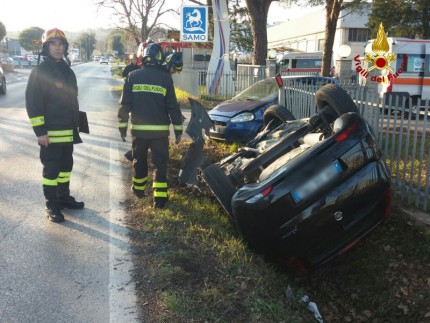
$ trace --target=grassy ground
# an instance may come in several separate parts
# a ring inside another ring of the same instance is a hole
[[[132,230],[132,239],[136,247],[134,256],[135,268],[134,273],[142,321],[157,322],[315,322],[312,314],[300,299],[305,295],[317,304],[325,322],[430,322],[430,229],[414,225],[409,218],[394,203],[391,218],[351,250],[308,275],[297,275],[266,261],[263,257],[252,252],[234,231],[223,209],[204,185],[201,192],[187,188],[175,186],[181,159],[190,144],[186,142],[171,147],[171,160],[169,166],[170,200],[167,208],[162,211],[151,209],[151,196],[138,201],[133,195],[125,202],[128,207],[128,225]],[[206,153],[214,161],[230,153],[232,147],[208,142],[205,148]],[[130,164],[124,161],[124,167],[131,168]]]

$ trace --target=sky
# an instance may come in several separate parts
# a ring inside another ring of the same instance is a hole
[[[0,15],[0,21],[5,25],[7,32],[19,32],[27,28],[35,26],[45,29],[56,27],[65,31],[74,32],[85,31],[89,29],[107,28],[113,28],[111,11],[105,8],[98,9],[93,0],[38,0],[34,1],[2,0]],[[287,9],[283,8],[277,1],[272,2],[269,12],[268,22],[285,21],[289,18],[297,17],[307,11],[302,8],[298,9],[297,8]],[[180,28],[180,16],[169,15],[168,19],[168,24],[175,28]],[[173,3],[176,10],[182,3],[187,4],[187,1],[171,0],[167,1]]]

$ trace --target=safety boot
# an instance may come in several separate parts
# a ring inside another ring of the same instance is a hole
[[[79,202],[75,200],[75,198],[70,195],[62,196],[60,195],[58,198],[58,202],[61,209],[67,208],[70,209],[80,209],[84,208],[84,202]]]
[[[64,220],[64,216],[61,211],[59,206],[58,203],[54,202],[51,202],[47,201],[46,204],[46,213],[49,220],[53,222],[63,222]]]
[[[154,200],[153,207],[156,208],[160,209],[164,208],[167,202],[167,198],[157,198],[157,196]]]

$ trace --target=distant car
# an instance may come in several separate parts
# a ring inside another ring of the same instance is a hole
[[[259,131],[263,128],[263,113],[270,107],[278,103],[278,86],[275,78],[269,78],[264,80],[256,82],[232,98],[219,104],[208,113],[210,118],[214,124],[214,128],[210,129],[209,136],[211,139],[231,142],[247,142],[254,138]],[[284,76],[282,79],[284,83],[289,83],[296,82],[317,85],[323,85],[329,83],[340,85],[338,80],[330,77],[308,76]]]
[[[30,67],[33,65],[31,64],[35,65],[32,60],[27,57],[23,56],[17,56],[13,57],[13,64],[15,68],[19,68]]]
[[[108,64],[109,62],[108,58],[106,57],[101,57],[99,61],[101,65],[102,64]]]
[[[2,68],[0,66],[0,95],[5,95],[7,91],[6,80],[4,72]]]

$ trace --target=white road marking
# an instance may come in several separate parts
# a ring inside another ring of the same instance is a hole
[[[110,208],[109,217],[110,223],[109,266],[109,296],[110,322],[115,323],[130,322],[134,322],[138,321],[138,312],[135,291],[135,284],[131,275],[133,269],[128,234],[128,229],[124,227],[123,221],[124,213],[122,208],[120,202],[125,200],[122,188],[122,168],[120,162],[120,155],[117,144],[111,143],[110,148],[110,160],[109,189],[110,193],[109,204]]]

